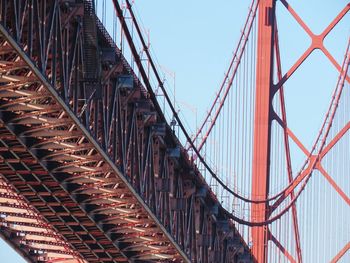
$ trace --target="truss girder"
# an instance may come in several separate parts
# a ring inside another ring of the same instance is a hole
[[[0,174],[35,212],[43,218],[71,249],[87,262],[158,262],[162,261],[189,262],[251,262],[249,250],[204,180],[187,155],[168,125],[159,121],[161,113],[156,111],[146,92],[121,53],[94,14],[91,1],[44,1],[34,0],[16,5],[16,1],[2,1],[1,2],[0,76]],[[122,80],[132,79],[132,84],[126,85]],[[104,52],[114,53],[104,60]],[[42,243],[37,246],[54,246],[50,243]]]

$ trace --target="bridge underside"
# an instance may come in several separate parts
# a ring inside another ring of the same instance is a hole
[[[252,262],[249,250],[224,211],[164,120],[161,112],[157,112],[144,89],[125,60],[91,10],[91,1],[33,1],[29,1],[19,7],[11,1],[1,1],[0,72],[0,215],[1,236],[30,262],[52,262],[60,260],[66,262],[170,262]],[[91,36],[97,38],[91,42]]]
[[[1,124],[0,136],[2,152],[1,174],[47,221],[51,225],[70,243],[74,250],[80,253],[85,260],[99,262],[126,261],[126,257],[141,260],[163,258],[180,258],[166,240],[159,228],[149,217],[147,213],[138,203],[132,193],[106,163],[101,155],[97,153],[93,146],[47,91],[33,73],[14,52],[13,54],[17,59],[5,62],[8,72],[21,71],[21,77],[16,75],[16,81],[3,86],[0,92],[1,102]],[[27,88],[17,88],[19,83]],[[118,250],[123,246],[124,254]],[[144,251],[138,255],[138,250]]]
[[[0,227],[0,236],[14,249],[28,261],[31,262],[46,262],[50,259],[60,260],[69,263],[85,262],[79,259],[80,258],[77,252],[73,251],[70,246],[35,210],[30,206],[26,202],[22,197],[15,193],[14,189],[1,178],[0,181],[0,212],[1,216]]]

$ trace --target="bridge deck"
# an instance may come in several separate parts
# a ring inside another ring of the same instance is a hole
[[[82,21],[88,23],[84,18],[87,14],[87,5],[76,3],[68,11],[58,4],[44,1],[47,20],[50,14],[54,25],[45,37],[39,34],[39,42],[48,44],[29,51],[28,47],[33,45],[30,35],[37,36],[34,31],[28,34],[16,32],[16,28],[2,16],[0,44],[1,69],[0,106],[0,146],[1,152],[0,175],[22,198],[19,210],[29,204],[34,213],[40,215],[64,244],[69,244],[70,248],[66,248],[65,255],[78,256],[88,262],[160,261],[189,262],[251,262],[249,251],[223,210],[167,124],[160,121],[162,113],[155,111],[145,91],[120,53],[96,19],[99,50],[113,50],[112,63],[105,67],[105,61],[99,61],[102,70],[100,83],[84,77],[84,59],[89,60],[83,50],[87,40],[83,36],[87,33],[77,20],[77,14],[83,17]],[[35,260],[47,261],[52,260],[51,247],[56,245],[45,240],[39,250],[19,245],[29,243],[20,239],[13,241],[18,248],[27,252]],[[54,41],[61,41],[60,35],[63,27],[69,27],[67,42],[63,47]],[[128,80],[129,76],[133,77],[130,87],[120,80]],[[11,14],[13,8],[9,3],[7,13]],[[14,18],[19,20],[20,13],[16,12]],[[23,229],[16,232],[27,236]],[[41,255],[41,251],[46,251],[45,256]]]

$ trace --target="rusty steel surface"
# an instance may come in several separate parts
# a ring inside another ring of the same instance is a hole
[[[2,236],[26,258],[34,262],[225,262],[253,262],[249,250],[240,236],[226,211],[221,208],[216,198],[173,133],[168,124],[162,121],[162,114],[153,103],[121,53],[95,15],[91,1],[10,1],[2,0],[0,6],[1,17],[0,34],[0,176],[3,187],[0,206]],[[44,232],[44,238],[37,237],[39,232]],[[21,238],[10,238],[15,235]]]

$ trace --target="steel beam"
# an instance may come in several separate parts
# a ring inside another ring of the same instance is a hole
[[[1,153],[4,160],[0,160],[0,173],[28,203],[70,244],[71,249],[88,262],[119,262],[129,260],[135,262],[185,262],[197,259],[202,262],[220,262],[231,257],[233,247],[237,248],[236,258],[250,259],[249,249],[238,234],[226,211],[220,208],[217,200],[167,124],[157,101],[151,101],[145,89],[94,13],[91,1],[41,1],[25,2],[26,16],[13,11],[17,2],[3,0],[6,12],[0,14],[2,20],[0,42],[0,53],[5,64],[0,96]],[[90,52],[83,43],[88,35],[92,37],[90,47],[102,50],[111,50],[114,58],[108,68],[99,61],[89,64],[93,72],[94,66],[101,67],[94,79],[85,79],[84,60]],[[130,85],[123,85],[119,80],[124,77],[130,78]],[[11,209],[20,209],[24,206],[14,202]],[[39,235],[40,231],[25,231],[29,235]],[[8,14],[14,17],[15,23],[10,22]],[[0,204],[0,208],[7,208],[6,204]],[[91,17],[83,19],[86,14]],[[21,30],[21,26],[29,30]]]
[[[275,10],[275,0],[263,0],[259,2],[258,23],[257,56],[256,73],[256,89],[255,108],[254,131],[253,161],[252,168],[252,199],[256,200],[259,199],[263,200],[267,199],[269,191],[270,157],[271,125],[271,119],[273,79],[273,58],[274,36]],[[252,252],[258,262],[263,263],[267,262],[267,253],[268,231],[267,226],[252,227]],[[268,219],[268,203],[261,203],[259,204],[252,204],[251,211],[251,217],[252,221],[263,221]]]

